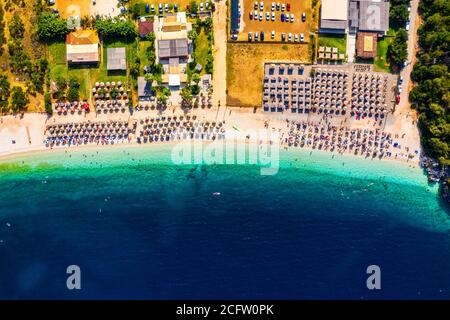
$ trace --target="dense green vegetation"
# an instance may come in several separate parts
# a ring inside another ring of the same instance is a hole
[[[379,48],[375,62],[378,70],[387,71],[389,66],[390,71],[397,71],[402,68],[403,63],[407,60],[407,48],[408,34],[405,29],[405,25],[409,18],[409,13],[407,9],[410,0],[390,0],[389,25],[388,35],[379,43]]]
[[[14,112],[22,111],[26,106],[29,102],[29,99],[27,94],[23,91],[22,87],[16,86],[14,86],[11,91],[11,107]]]
[[[117,21],[113,19],[109,18],[105,19],[101,18],[94,21],[94,27],[101,36],[106,40],[114,38],[115,39],[131,40],[134,41],[134,39],[137,35],[137,31],[135,26],[133,22],[129,20],[121,21]]]
[[[389,18],[390,25],[394,27],[395,28],[403,27],[405,24],[409,17],[409,13],[407,9],[408,4],[410,0],[390,0],[389,3],[390,3]]]
[[[190,41],[191,39],[194,44],[194,50],[192,54],[193,62],[189,65],[188,76],[189,79],[191,74],[197,72],[194,70],[197,63],[201,64],[203,68],[206,73],[212,74],[213,70],[213,57],[212,50],[214,38],[213,37],[212,22],[212,18],[208,18],[204,20],[196,19],[189,34]]]
[[[2,47],[5,43],[6,42],[5,31],[4,12],[3,6],[1,4],[0,7],[0,45],[1,49],[0,50],[0,54],[4,53],[3,52],[3,47]]]
[[[392,41],[389,45],[387,49],[387,56],[392,67],[396,67],[398,69],[402,68],[403,63],[407,60],[408,53],[407,50],[408,34],[405,29],[401,28],[396,32]]]
[[[182,98],[182,103],[183,107],[191,107],[194,97],[200,93],[200,88],[199,83],[201,79],[200,74],[206,74],[204,73],[212,74],[213,70],[213,57],[212,50],[214,38],[213,39],[212,21],[211,17],[204,20],[196,19],[192,29],[189,33],[188,37],[194,43],[194,50],[192,54],[193,61],[187,65],[187,73],[188,83],[181,89],[180,94]],[[197,64],[202,65],[202,70],[200,71],[196,69]],[[192,3],[191,5],[191,12],[192,10]]]
[[[7,76],[2,74],[0,74],[0,112],[2,113],[8,110],[9,106],[10,87],[10,83]]]
[[[414,106],[419,112],[419,125],[422,135],[422,143],[426,152],[437,159],[443,164],[450,165],[450,118],[449,107],[450,95],[449,91],[450,85],[449,63],[450,35],[448,28],[450,24],[450,2],[446,0],[421,0],[419,9],[423,19],[423,23],[418,32],[419,36],[420,51],[412,75],[416,85],[410,93],[410,98]]]
[[[145,56],[147,64],[144,66],[145,70],[144,78],[148,82],[152,83],[156,82],[156,85],[152,87],[152,89],[157,98],[157,102],[161,105],[166,105],[167,101],[171,94],[170,90],[166,87],[162,85],[162,80],[163,68],[160,63],[156,63],[155,40],[155,33],[149,33],[146,38],[146,41],[148,41],[148,46],[146,47]]]
[[[63,39],[64,37],[69,31],[66,20],[56,17],[53,13],[49,12],[43,12],[39,17],[37,23],[37,33],[41,41],[46,42],[50,42],[48,41]]]

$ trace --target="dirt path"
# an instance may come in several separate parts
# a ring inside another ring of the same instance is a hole
[[[226,61],[227,39],[227,6],[225,0],[219,0],[215,1],[216,9],[213,16],[214,34],[214,45],[213,52],[214,56],[213,79],[213,106],[225,105],[226,101]]]
[[[410,25],[410,29],[408,33],[408,52],[407,65],[400,73],[403,78],[403,90],[400,95],[401,99],[399,104],[396,108],[391,125],[392,125],[392,131],[397,132],[401,134],[405,134],[408,144],[414,146],[416,150],[420,149],[420,142],[419,131],[417,127],[417,112],[412,109],[408,98],[411,87],[411,74],[415,60],[415,56],[418,46],[418,38],[417,31],[420,24],[420,21],[418,13],[418,8],[419,0],[411,0]]]

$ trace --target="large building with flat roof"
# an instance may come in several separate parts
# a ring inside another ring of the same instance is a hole
[[[349,0],[322,0],[321,2],[320,17],[319,32],[324,33],[346,33],[348,26]]]
[[[361,31],[375,32],[384,35],[386,34],[389,27],[389,1],[369,1],[363,0],[359,2],[359,13],[358,30]]]

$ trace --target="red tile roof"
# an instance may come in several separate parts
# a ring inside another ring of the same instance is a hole
[[[153,22],[151,21],[143,21],[139,22],[139,33],[141,37],[144,37],[149,33],[154,31],[153,24]]]

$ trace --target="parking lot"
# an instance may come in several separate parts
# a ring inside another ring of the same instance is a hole
[[[284,0],[279,2],[246,0],[240,0],[240,7],[241,15],[239,32],[237,36],[238,41],[249,41],[249,32],[251,32],[251,41],[261,41],[261,32],[264,32],[264,41],[273,41],[277,42],[284,41],[289,41],[289,34],[291,34],[291,42],[300,42],[301,34],[303,34],[304,42],[308,42],[310,26],[312,19],[311,0],[298,1]],[[304,23],[302,20],[302,13],[305,13],[306,17]],[[285,40],[282,39],[283,32],[285,35]],[[255,34],[257,34],[257,38],[255,40]]]

